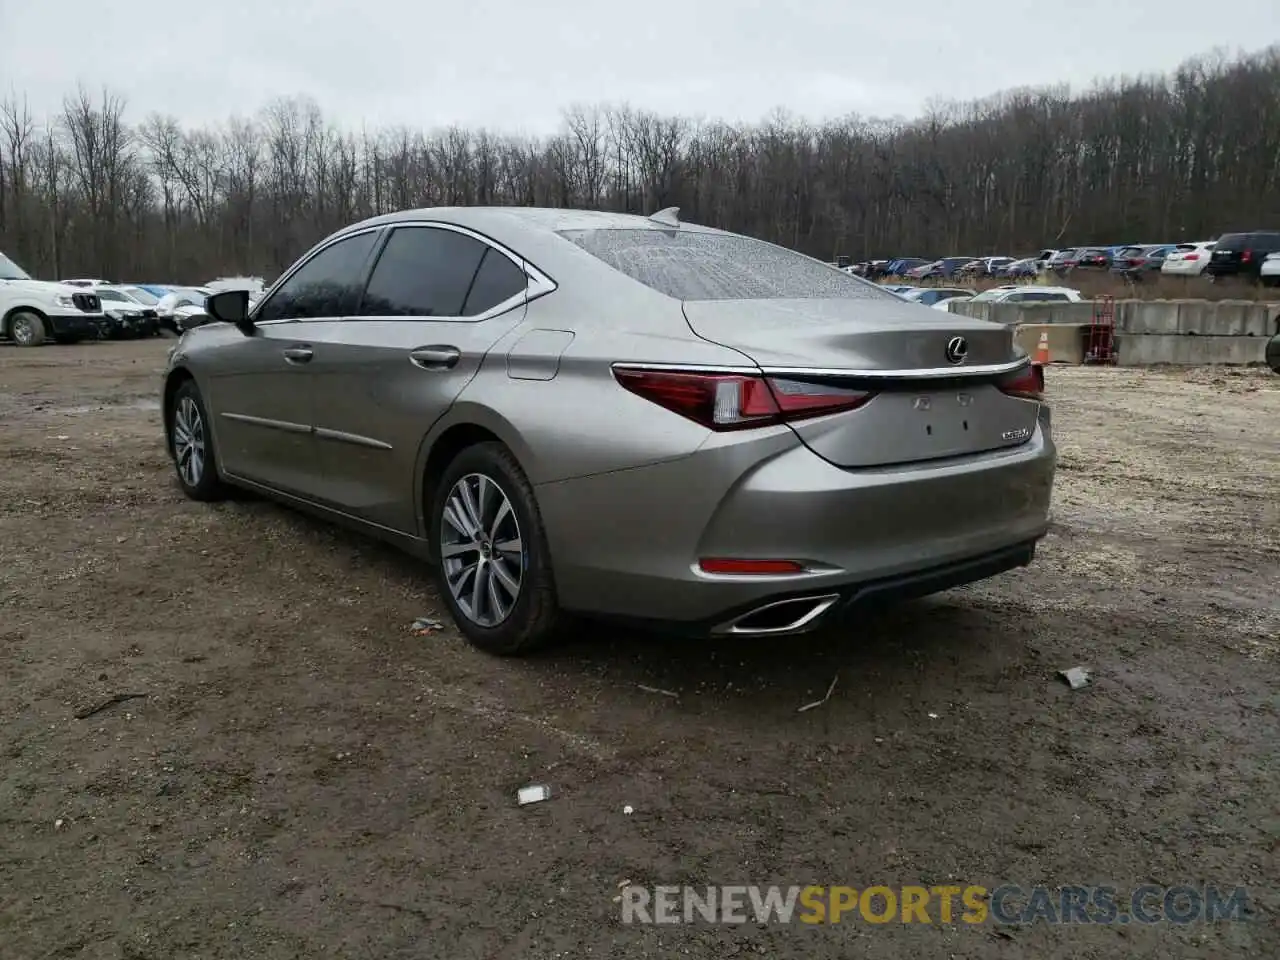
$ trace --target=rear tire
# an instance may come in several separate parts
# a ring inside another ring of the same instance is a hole
[[[31,311],[19,311],[10,318],[8,330],[9,337],[17,346],[26,347],[33,347],[41,345],[47,337],[47,330],[43,318],[38,314]]]
[[[216,455],[209,419],[198,388],[193,380],[187,380],[175,391],[166,419],[168,426],[168,445],[180,486],[187,497],[196,501],[209,502],[224,499],[227,490],[218,475]]]
[[[463,449],[450,463],[437,483],[431,508],[431,552],[440,574],[442,594],[456,625],[471,644],[488,653],[505,657],[525,655],[550,641],[560,620],[550,555],[543,525],[531,484],[510,451],[498,442],[486,442]]]

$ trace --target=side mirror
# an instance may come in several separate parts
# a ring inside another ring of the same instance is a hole
[[[249,296],[246,290],[229,290],[211,295],[206,298],[205,311],[216,320],[233,324],[246,333],[252,333],[254,327],[249,318]]]

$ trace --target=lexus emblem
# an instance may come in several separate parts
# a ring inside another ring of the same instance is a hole
[[[953,337],[948,343],[945,351],[946,359],[953,364],[959,364],[964,362],[968,353],[968,344],[965,338],[961,337]]]

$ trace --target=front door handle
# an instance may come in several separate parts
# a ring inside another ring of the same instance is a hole
[[[313,351],[310,347],[304,346],[295,346],[283,349],[283,355],[287,362],[298,364],[298,363],[308,363],[313,357]]]
[[[411,362],[424,370],[445,370],[452,369],[458,362],[461,356],[460,350],[452,346],[429,346],[412,350],[409,355]]]

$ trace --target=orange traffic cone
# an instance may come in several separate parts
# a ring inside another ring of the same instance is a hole
[[[1043,331],[1040,335],[1037,347],[1035,362],[1041,365],[1048,365],[1050,362],[1050,352],[1047,331]]]

